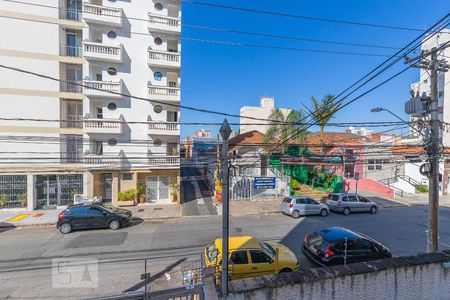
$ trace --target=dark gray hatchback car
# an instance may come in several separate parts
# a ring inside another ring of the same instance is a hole
[[[66,234],[76,229],[101,228],[108,228],[115,230],[127,225],[130,223],[132,215],[131,211],[124,209],[98,204],[79,204],[77,205],[71,205],[59,214],[58,218],[57,227],[61,233]]]

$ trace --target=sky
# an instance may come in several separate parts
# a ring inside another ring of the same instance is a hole
[[[420,32],[331,23],[260,14],[195,5],[183,2],[182,9],[182,44],[181,105],[238,114],[241,106],[259,106],[260,96],[274,96],[276,107],[299,109],[311,104],[311,95],[321,97],[327,94],[338,94],[386,59],[386,57],[319,53],[248,47],[191,41],[185,38],[191,38],[319,50],[365,53],[391,55],[398,50],[361,47],[279,39],[214,31],[194,29],[188,25],[213,27],[269,34],[335,41],[398,47],[402,47],[418,36]],[[446,14],[450,8],[446,0],[423,1],[415,0],[332,1],[200,0],[204,2],[308,16],[422,29],[426,29]],[[384,112],[371,114],[370,109],[379,106],[389,109],[406,119],[404,112],[404,103],[409,97],[410,84],[418,80],[420,70],[412,68],[406,72],[338,112],[333,122],[398,121]],[[182,109],[181,122],[222,122],[225,117]],[[354,94],[356,96],[404,68],[404,63],[400,62],[367,87]],[[193,135],[198,129],[205,128],[217,134],[219,126],[182,126],[182,137]],[[229,122],[239,123],[239,118],[228,118]],[[232,126],[233,130],[238,130],[240,126]],[[343,130],[338,128],[329,128],[336,131]],[[318,128],[311,127],[312,132]]]

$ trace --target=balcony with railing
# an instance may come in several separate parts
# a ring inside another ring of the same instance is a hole
[[[149,99],[153,100],[170,101],[180,101],[180,88],[176,87],[161,86],[157,86],[151,85],[149,82],[148,89],[148,95]]]
[[[85,153],[84,156],[84,160],[86,165],[90,168],[97,168],[120,167],[123,165],[125,158],[123,151],[121,151],[117,154],[107,154]]]
[[[84,94],[89,97],[113,98],[117,99],[123,97],[121,96],[123,85],[123,81],[121,80],[117,82],[93,81],[95,80],[84,80]]]
[[[172,17],[160,15],[157,15],[149,13],[148,16],[148,29],[151,31],[157,31],[169,33],[174,34],[180,34],[181,32],[181,19],[179,18]]]
[[[120,8],[111,7],[95,5],[87,3],[84,3],[83,6],[84,7],[83,12],[83,18],[86,22],[90,23],[113,26],[122,27],[123,10]]]
[[[123,126],[124,120],[122,115],[118,118],[94,118],[88,115],[86,115],[84,119],[84,132],[91,134],[121,134],[123,130]]]
[[[59,18],[64,20],[81,21],[82,17],[82,13],[81,9],[71,8],[64,7],[60,7],[59,10]]]
[[[175,135],[175,136],[180,134],[180,129],[179,125],[175,122],[155,121],[149,121],[148,130],[148,134],[153,135]]]
[[[180,164],[180,156],[178,155],[168,155],[164,156],[158,155],[152,155],[150,152],[148,156],[149,167],[152,168],[179,168]]]
[[[122,61],[122,45],[109,45],[101,43],[89,42],[85,41],[83,44],[83,56],[87,59],[119,63],[123,62]]]
[[[82,93],[83,91],[82,84],[84,84],[80,81],[63,81],[65,82],[60,82],[60,92],[69,93]]]
[[[81,46],[77,46],[64,44],[60,44],[60,54],[61,56],[76,57],[81,57],[82,55],[82,48]]]
[[[170,68],[180,68],[181,64],[181,53],[171,52],[162,51],[158,50],[148,49],[148,65],[151,66],[156,66]]]

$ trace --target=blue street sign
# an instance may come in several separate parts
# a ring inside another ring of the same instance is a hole
[[[254,177],[254,189],[275,189],[276,185],[276,178],[274,177]]]

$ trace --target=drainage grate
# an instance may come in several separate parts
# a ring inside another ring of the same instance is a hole
[[[138,212],[144,212],[144,209],[140,208],[142,209],[138,209]]]
[[[162,210],[164,209],[160,207],[159,208],[155,208],[152,210]]]

